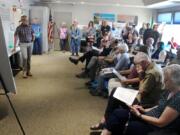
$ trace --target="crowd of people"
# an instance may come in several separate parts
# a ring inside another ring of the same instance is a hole
[[[161,35],[158,31],[158,24],[155,24],[151,29],[149,23],[143,25],[139,32],[136,30],[135,25],[129,26],[128,22],[119,34],[119,38],[112,33],[116,29],[114,24],[112,28],[108,25],[106,21],[103,21],[101,27],[98,31],[94,29],[92,20],[88,26],[86,41],[87,42],[86,51],[79,57],[69,57],[69,60],[76,65],[80,62],[86,62],[82,72],[77,74],[76,77],[81,78],[90,78],[85,84],[89,90],[89,93],[93,96],[98,96],[108,98],[108,102],[104,114],[99,123],[91,126],[90,129],[92,130],[91,135],[98,133],[94,131],[100,131],[99,134],[104,135],[135,135],[133,134],[142,135],[160,134],[171,133],[179,133],[179,129],[180,95],[180,48],[173,40],[173,39],[166,44],[161,40]],[[133,89],[138,91],[136,98],[132,105],[128,105],[114,97],[114,93],[118,90],[119,87],[123,87]],[[123,77],[121,78],[117,77],[114,71],[118,72]],[[74,53],[72,50],[72,56]]]
[[[79,78],[89,78],[89,81],[85,83],[89,91],[92,96],[100,96],[109,99],[104,114],[99,123],[91,126],[90,128],[92,131],[101,130],[100,135],[154,135],[160,134],[162,135],[175,133],[176,134],[180,133],[179,129],[180,121],[179,115],[180,111],[180,48],[177,43],[175,43],[173,38],[169,41],[167,45],[161,40],[157,24],[154,25],[152,30],[149,23],[143,25],[139,32],[135,29],[135,25],[130,26],[127,22],[126,26],[118,33],[114,24],[111,28],[106,21],[102,21],[102,24],[99,30],[96,30],[92,21],[90,21],[86,32],[86,48],[82,56],[79,56],[81,33],[77,21],[74,21],[70,31],[70,43],[72,55],[69,60],[76,65],[80,62],[85,63],[85,66],[82,72],[75,76]],[[18,26],[15,33],[15,45],[18,37],[20,41],[20,46],[23,58],[23,77],[26,78],[33,75],[30,73],[31,67],[31,54],[33,41],[36,39],[32,29],[28,24],[27,16],[21,16],[21,25]],[[114,97],[114,93],[122,87],[133,89],[138,91],[138,94],[132,105],[128,105]],[[65,24],[63,24],[59,31],[61,49],[64,50],[67,39],[69,33]],[[121,78],[117,77],[116,73],[120,73]],[[17,48],[15,46],[13,52]]]

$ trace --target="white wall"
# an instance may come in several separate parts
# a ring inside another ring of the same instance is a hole
[[[73,5],[75,6],[69,5],[62,5],[54,4],[50,4],[48,5],[51,10],[53,16],[53,12],[58,12],[56,11],[63,12],[72,12],[72,15],[73,19],[77,19],[79,22],[79,24],[89,24],[87,23],[91,20],[93,20],[93,14],[96,13],[114,13],[115,15],[119,14],[130,15],[137,15],[138,17],[138,25],[141,26],[143,22],[150,22],[150,20],[152,16],[153,11],[151,9],[139,8],[124,7],[108,6],[96,6],[78,5]]]

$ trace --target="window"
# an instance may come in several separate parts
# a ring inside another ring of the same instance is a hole
[[[170,24],[172,19],[172,13],[160,13],[159,12],[158,17],[157,19],[158,23],[163,23],[164,22],[168,24]]]
[[[180,12],[175,12],[174,19],[174,24],[180,24]]]

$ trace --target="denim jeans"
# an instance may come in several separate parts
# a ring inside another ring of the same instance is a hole
[[[35,38],[34,44],[33,47],[33,54],[42,54],[42,49],[41,38],[39,37],[40,38]]]
[[[72,54],[76,53],[77,55],[80,49],[80,40],[76,39],[71,39],[71,50]]]
[[[31,68],[31,62],[32,48],[33,43],[20,43],[20,49],[22,54],[23,62],[23,71],[25,72],[29,72]]]

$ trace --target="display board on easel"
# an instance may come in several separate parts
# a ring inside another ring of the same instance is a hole
[[[12,72],[12,68],[11,70],[8,54],[7,47],[5,39],[5,35],[3,26],[1,16],[0,18],[0,74],[1,80],[0,89],[2,86],[2,82],[3,80],[3,84],[5,88],[4,89],[6,93],[12,92],[10,93],[16,93],[16,87],[14,79]]]
[[[3,27],[5,30],[4,29],[5,40],[7,47],[6,45],[8,52],[8,56],[11,56],[12,54],[12,50],[14,47],[14,33],[16,28],[19,24],[19,21],[22,14],[22,10],[19,8],[18,8],[15,6],[10,7],[6,5],[4,5],[0,3],[0,14],[2,22]]]

